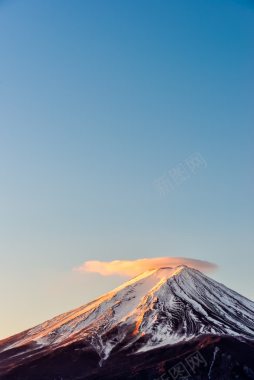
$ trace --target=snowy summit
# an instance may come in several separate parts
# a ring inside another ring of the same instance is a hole
[[[113,350],[129,348],[134,352],[142,352],[183,341],[188,341],[201,335],[237,336],[254,339],[254,303],[201,273],[197,270],[184,266],[172,268],[151,269],[124,283],[116,289],[85,305],[69,312],[63,314],[22,333],[0,341],[0,359],[3,354],[9,364],[13,353],[17,360],[22,360],[27,356],[32,357],[40,351],[52,350],[69,345],[75,342],[85,342],[97,352],[100,358],[100,365],[107,360]]]

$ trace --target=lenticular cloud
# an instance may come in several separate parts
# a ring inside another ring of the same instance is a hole
[[[217,267],[217,265],[206,261],[194,259],[178,257],[158,257],[156,258],[147,258],[132,260],[117,260],[106,262],[108,261],[88,261],[84,262],[81,266],[75,269],[80,272],[88,272],[97,273],[106,276],[116,275],[120,276],[124,276],[128,277],[135,276],[145,271],[162,267],[175,267],[181,265],[186,265],[199,270],[203,272],[209,272],[214,271]]]

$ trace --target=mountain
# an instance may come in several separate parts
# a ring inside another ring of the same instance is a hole
[[[184,266],[173,268],[163,268],[150,270],[143,273],[103,296],[81,307],[58,316],[29,330],[0,341],[0,379],[21,380],[136,379],[217,379],[254,379],[254,302],[249,300],[206,276],[197,270]]]

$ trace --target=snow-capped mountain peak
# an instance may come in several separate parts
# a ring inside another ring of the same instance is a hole
[[[207,334],[237,336],[254,339],[254,303],[206,276],[197,270],[184,266],[173,268],[169,267],[149,270],[124,283],[112,291],[85,305],[69,312],[60,315],[31,329],[0,342],[0,353],[15,349],[31,356],[40,349],[54,349],[81,341],[94,348],[101,358],[101,362],[107,359],[112,350],[131,348],[135,351],[144,351],[170,344],[190,340],[195,337]]]

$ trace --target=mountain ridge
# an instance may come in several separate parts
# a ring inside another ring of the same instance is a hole
[[[240,340],[254,340],[254,303],[223,285],[211,279],[195,269],[183,265],[175,268],[166,267],[147,271],[127,281],[115,289],[92,301],[87,304],[56,317],[30,329],[6,339],[0,341],[0,374],[27,363],[54,352],[58,352],[80,344],[87,350],[91,350],[98,355],[98,366],[103,367],[110,357],[118,352],[128,352],[135,355],[148,352],[179,344],[190,344],[198,338],[202,339],[206,336],[228,337]]]

